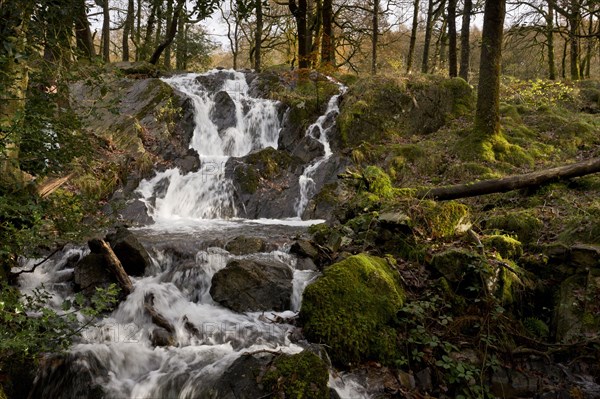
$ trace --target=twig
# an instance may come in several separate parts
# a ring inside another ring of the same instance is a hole
[[[63,244],[41,261],[34,265],[31,270],[22,270],[18,272],[12,274],[13,277],[19,276],[20,274],[27,273],[33,273],[37,267],[38,267],[47,261],[54,255],[63,249],[65,245]]]

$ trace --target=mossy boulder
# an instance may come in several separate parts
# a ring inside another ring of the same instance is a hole
[[[499,255],[503,258],[510,259],[515,259],[521,257],[523,253],[522,243],[512,237],[505,235],[498,234],[496,235],[491,235],[483,237],[482,241],[485,247],[488,249],[497,251]]]
[[[577,342],[585,336],[597,333],[600,323],[600,309],[597,302],[600,298],[600,271],[594,270],[586,274],[583,273],[574,275],[561,282],[556,309],[556,337],[557,341],[566,343]]]
[[[347,257],[348,258],[327,268],[321,278],[306,288],[299,317],[306,337],[312,341],[327,345],[332,361],[343,366],[371,359],[387,362],[395,356],[396,345],[394,329],[390,325],[394,320],[397,312],[403,304],[405,296],[404,292],[398,281],[398,277],[386,260],[364,254]]]
[[[466,231],[470,225],[469,222],[469,208],[465,205],[454,201],[438,202],[430,200],[420,201],[410,208],[409,215],[413,221],[413,228],[421,231],[431,238],[449,238],[453,237],[459,233]]]
[[[294,399],[330,399],[330,394],[328,384],[329,375],[327,366],[317,355],[306,350],[298,354],[292,355],[283,354],[275,358],[264,375],[262,383],[266,391],[275,394],[272,396]]]
[[[544,225],[542,221],[535,215],[534,211],[528,210],[523,210],[521,211],[509,212],[504,214],[494,215],[488,219],[485,225],[487,229],[500,231],[505,233],[514,234],[522,243],[527,244],[534,242],[539,238]]]

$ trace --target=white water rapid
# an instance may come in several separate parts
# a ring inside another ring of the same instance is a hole
[[[276,147],[280,128],[275,101],[250,97],[244,74],[232,71],[214,71],[203,75],[187,74],[164,80],[190,97],[195,107],[195,129],[191,145],[200,155],[201,169],[184,175],[177,168],[164,171],[140,184],[139,190],[156,224],[135,230],[134,234],[151,256],[153,265],[147,268],[143,277],[131,277],[134,289],[115,310],[84,330],[82,336],[70,350],[66,367],[59,362],[51,363],[34,386],[39,397],[52,398],[83,397],[79,392],[102,392],[92,397],[141,399],[168,398],[215,398],[214,389],[230,365],[244,354],[265,351],[293,354],[306,349],[306,343],[292,342],[296,327],[286,322],[300,309],[303,289],[320,274],[316,271],[296,269],[297,259],[287,251],[293,238],[303,233],[312,221],[303,222],[299,218],[314,192],[314,172],[331,156],[328,135],[338,111],[338,95],[330,100],[326,112],[306,132],[323,144],[326,154],[310,164],[300,179],[301,193],[296,209],[298,218],[285,220],[236,220],[232,182],[225,177],[225,164],[230,157],[238,157],[269,146]],[[290,308],[282,312],[235,312],[215,303],[210,293],[213,276],[231,260],[275,261],[287,265],[293,273]],[[33,272],[20,275],[20,286],[25,293],[43,284],[53,295],[51,305],[58,310],[63,301],[75,297],[73,278],[78,260],[89,254],[88,248],[70,248],[58,253]],[[341,398],[354,399],[369,397],[355,376],[331,372],[329,384]],[[241,235],[264,238],[271,245],[270,249],[250,255],[236,256],[222,248],[224,244]],[[173,326],[170,345],[154,347],[151,337],[157,326],[143,305],[148,294],[154,296],[154,309]],[[209,78],[226,75],[220,86],[209,91],[198,77]],[[221,122],[213,120],[223,102],[228,103],[230,113],[220,116]],[[23,269],[30,269],[39,259],[23,261]]]
[[[340,93],[331,97],[328,103],[325,113],[318,118],[316,122],[312,124],[307,128],[306,135],[318,140],[323,146],[324,151],[324,155],[316,159],[304,169],[303,173],[299,178],[300,191],[298,200],[295,207],[297,218],[301,218],[310,200],[315,194],[315,182],[313,178],[318,169],[333,155],[329,139],[329,132],[335,125],[336,118],[339,113],[339,98],[346,90],[346,86],[340,85]]]
[[[229,157],[241,157],[253,151],[269,147],[276,148],[280,129],[276,101],[251,97],[248,93],[249,88],[244,73],[233,71],[220,71],[199,75],[195,74],[179,75],[163,80],[189,97],[193,102],[195,110],[194,116],[195,128],[190,147],[196,150],[200,156],[201,166],[199,171],[183,175],[178,168],[170,169],[156,175],[152,179],[142,181],[138,190],[146,203],[150,214],[156,222],[167,222],[179,219],[218,219],[236,217],[236,209],[233,202],[233,191],[232,182],[225,177],[225,166]],[[208,77],[219,73],[228,75],[218,90],[211,92],[197,79],[201,76]],[[229,108],[219,115],[219,106],[223,103]],[[221,122],[214,120],[220,118]]]

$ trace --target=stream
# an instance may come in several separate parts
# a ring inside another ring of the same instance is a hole
[[[317,271],[296,269],[296,257],[288,252],[293,239],[321,220],[301,220],[300,216],[315,191],[311,176],[331,154],[327,134],[338,112],[338,95],[330,99],[326,112],[306,132],[321,142],[326,150],[325,155],[306,165],[299,181],[300,191],[294,207],[297,217],[285,219],[242,219],[237,217],[233,184],[225,175],[225,165],[230,157],[239,157],[270,146],[276,148],[281,127],[275,101],[251,97],[244,73],[232,71],[213,71],[202,75],[185,74],[163,80],[192,99],[195,110],[195,131],[190,145],[200,155],[201,165],[199,171],[183,174],[176,168],[158,172],[153,178],[142,181],[137,190],[155,224],[131,230],[151,256],[152,264],[141,277],[131,277],[135,289],[116,309],[94,325],[86,328],[69,353],[70,363],[66,366],[48,367],[36,381],[34,393],[46,397],[76,397],[91,386],[100,387],[96,397],[119,398],[208,398],[212,388],[228,367],[244,353],[266,350],[292,354],[302,352],[309,344],[292,338],[296,327],[286,323],[300,308],[303,289],[319,275]],[[232,259],[274,260],[285,263],[293,271],[292,292],[289,309],[282,311],[236,313],[216,303],[210,295],[212,277]],[[66,248],[33,273],[20,275],[21,290],[29,292],[42,285],[54,296],[50,303],[58,309],[63,301],[75,295],[70,280],[77,260],[89,253],[89,249],[74,246]],[[150,293],[154,295],[154,308],[174,326],[174,346],[154,347],[150,337],[155,326],[144,307],[144,298]],[[342,398],[365,398],[369,397],[354,375],[330,372],[329,386]],[[258,237],[268,242],[268,250],[248,255],[234,255],[223,249],[226,243],[238,236]],[[224,91],[235,105],[235,115],[229,115],[227,123],[215,123],[219,97]],[[228,75],[218,90],[207,90],[198,78],[224,73]],[[30,258],[21,265],[28,269],[39,260]]]

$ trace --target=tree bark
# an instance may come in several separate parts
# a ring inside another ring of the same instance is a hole
[[[75,14],[74,19],[76,42],[77,47],[81,55],[86,58],[91,59],[96,56],[90,25],[87,16],[85,1],[83,0],[74,0],[73,5]]]
[[[465,80],[465,81],[469,81],[470,58],[470,24],[472,9],[472,0],[464,0],[464,5],[463,10],[461,32],[461,54],[460,69],[459,76]]]
[[[548,53],[548,75],[550,80],[555,80],[556,78],[555,54],[554,49],[554,9],[552,1],[548,1],[548,9],[546,19],[546,34]]]
[[[125,295],[129,295],[133,290],[133,286],[131,281],[124,269],[120,261],[117,257],[108,243],[101,239],[93,239],[88,242],[88,245],[93,252],[104,255],[107,260],[108,267],[110,271],[115,277],[122,291]]]
[[[129,61],[129,37],[134,27],[135,12],[134,7],[134,0],[128,0],[128,4],[126,18],[123,29],[122,44],[122,61]]]
[[[374,75],[377,73],[377,50],[378,46],[379,26],[379,0],[373,0],[372,31],[372,55],[371,74]]]
[[[333,0],[323,0],[322,17],[323,30],[321,40],[321,65],[325,67],[333,67],[335,64],[335,53],[334,40],[333,23],[334,19],[333,10]]]
[[[423,53],[423,57],[421,69],[421,73],[428,73],[429,69],[429,53],[430,49],[432,32],[433,28],[433,14],[434,0],[429,0],[428,6],[425,35]]]
[[[581,19],[581,12],[578,0],[571,0],[571,7],[569,19],[570,54],[570,64],[571,80],[579,80],[581,77],[580,62],[579,58],[580,50],[579,39],[578,35]]]
[[[165,40],[156,48],[149,61],[151,64],[156,65],[163,51],[171,44],[175,37],[177,32],[178,24],[182,9],[185,4],[185,0],[178,0],[173,14],[173,17],[166,33]]]
[[[506,0],[486,0],[485,4],[480,65],[480,79],[478,87],[478,93],[475,123],[475,129],[478,134],[486,138],[491,137],[499,133],[500,129],[499,106],[499,98],[502,44],[503,40],[503,26],[505,17],[506,5]]]
[[[156,325],[163,328],[171,334],[175,334],[175,329],[173,325],[162,315],[155,309],[154,304],[154,294],[149,293],[144,296],[144,308],[148,313],[151,317],[152,322]]]
[[[477,196],[495,193],[505,192],[530,187],[534,187],[551,182],[578,177],[600,172],[600,158],[595,158],[573,164],[520,175],[516,175],[498,179],[493,179],[476,182],[429,189],[417,192],[417,197],[422,198],[430,198],[440,200],[447,200]]]
[[[411,33],[410,39],[409,50],[407,58],[407,66],[406,70],[407,74],[411,73],[412,66],[413,62],[416,43],[417,33],[418,27],[419,5],[419,0],[414,0],[413,7],[413,15]]]
[[[102,6],[103,14],[102,40],[102,48],[103,60],[106,62],[110,62],[110,13],[109,0],[103,0]]]
[[[156,23],[156,18],[160,4],[157,0],[154,0],[151,5],[151,10],[147,20],[146,26],[146,30],[143,44],[141,46],[140,55],[140,59],[145,59],[148,57],[151,46],[153,45],[152,38],[154,34],[154,27]]]
[[[457,42],[456,19],[456,6],[457,0],[448,0],[448,6],[447,10],[448,14],[447,21],[448,19],[448,31],[449,47],[448,51],[449,73],[450,77],[458,77],[457,56]]]
[[[185,70],[187,67],[187,39],[186,24],[187,16],[179,18],[179,24],[176,41],[177,41],[176,52],[176,70]],[[185,6],[184,9],[185,12]]]
[[[171,45],[169,45],[165,48],[164,53],[164,64],[163,64],[166,70],[170,70],[171,68]],[[173,0],[168,0],[167,4],[167,8],[166,12],[167,14],[166,22],[166,26],[170,26],[173,18]],[[178,25],[177,28],[179,27]]]
[[[262,0],[255,0],[256,23],[255,30],[255,34],[254,43],[255,47],[254,58],[254,68],[257,72],[261,72],[262,52],[262,47],[263,25],[263,21]]]
[[[307,0],[299,0],[298,4],[296,4],[296,0],[289,0],[289,8],[296,21],[298,46],[298,56],[299,68],[309,68],[309,52],[307,22]]]

